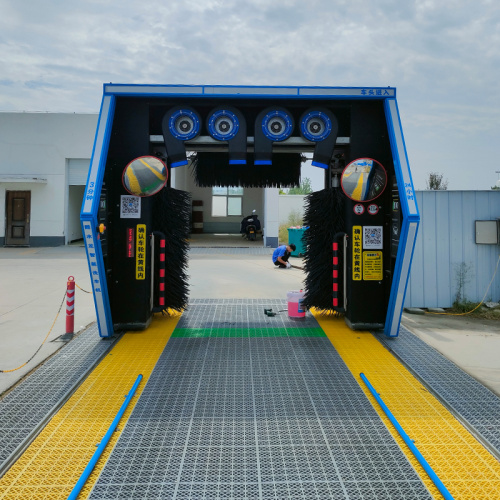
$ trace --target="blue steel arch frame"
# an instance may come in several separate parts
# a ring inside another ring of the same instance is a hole
[[[390,141],[401,204],[402,220],[399,245],[396,260],[384,331],[387,336],[394,337],[398,335],[400,322],[413,255],[420,219],[404,138],[396,98],[385,100],[384,106],[388,127]]]
[[[101,337],[110,337],[114,334],[102,252],[99,240],[98,217],[100,198],[116,102],[117,97],[204,97],[214,97],[231,99],[240,98],[277,98],[354,100],[383,100],[402,211],[401,230],[384,331],[387,336],[394,337],[398,335],[406,290],[420,218],[417,205],[396,98],[396,89],[391,87],[310,87],[274,86],[147,85],[133,84],[110,84],[103,84],[103,94],[85,192],[80,215],[93,291],[99,333]]]

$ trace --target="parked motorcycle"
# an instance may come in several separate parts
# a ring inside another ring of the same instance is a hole
[[[261,230],[261,224],[256,213],[256,210],[252,210],[252,214],[242,219],[240,230],[240,233],[250,241],[255,241],[257,236],[257,232]]]

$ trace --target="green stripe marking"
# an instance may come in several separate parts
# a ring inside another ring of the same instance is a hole
[[[176,328],[170,337],[175,338],[208,338],[212,337],[233,338],[248,338],[271,337],[322,337],[326,336],[321,328],[216,328],[196,329]]]

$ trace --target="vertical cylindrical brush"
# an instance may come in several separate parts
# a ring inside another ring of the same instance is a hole
[[[164,249],[165,271],[164,310],[169,308],[179,311],[183,310],[188,304],[188,277],[186,273],[188,266],[188,259],[191,209],[191,195],[187,192],[170,188],[165,188],[154,196],[153,211],[153,230],[162,232],[165,236],[166,244]]]
[[[304,285],[305,295],[303,304],[309,308],[314,307],[321,310],[333,310],[333,249],[332,244],[337,233],[344,231],[344,196],[339,187],[333,187],[314,192],[307,196],[305,201],[304,224],[310,227],[305,231],[304,240],[305,245],[304,268],[306,275]],[[341,268],[337,274],[337,282],[342,283]],[[343,258],[342,251],[339,245],[337,257]]]

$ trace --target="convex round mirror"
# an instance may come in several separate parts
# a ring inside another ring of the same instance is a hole
[[[349,198],[355,201],[371,201],[378,197],[385,189],[387,182],[387,174],[385,168],[377,161],[370,158],[360,158],[353,161],[346,166],[341,177],[341,185],[344,192]]]
[[[168,177],[168,171],[164,162],[153,156],[142,156],[131,161],[125,168],[123,172],[122,181],[124,188],[132,195],[144,197],[153,195],[157,193],[163,188],[167,181]]]

